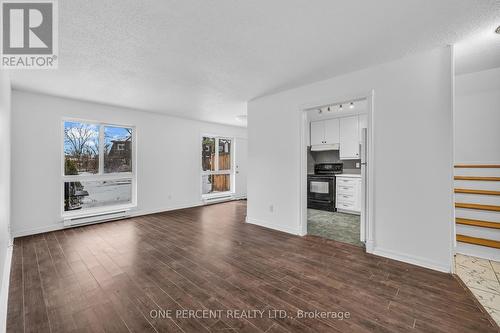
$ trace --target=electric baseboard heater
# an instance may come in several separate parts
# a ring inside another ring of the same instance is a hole
[[[130,217],[130,209],[123,209],[120,210],[109,212],[94,214],[86,216],[82,216],[70,217],[64,218],[64,227],[76,226],[81,225],[97,223],[121,219],[125,218]]]

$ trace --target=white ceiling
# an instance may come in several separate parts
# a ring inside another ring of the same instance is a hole
[[[456,44],[454,49],[455,57],[455,73],[458,75],[481,71],[500,67],[500,34],[495,33],[495,29],[500,25],[500,17],[495,24],[484,30],[479,32],[468,38]]]
[[[11,74],[14,88],[170,114],[190,118],[230,124],[242,125],[235,116],[246,113],[246,101],[268,93],[323,79],[401,57],[414,52],[457,42],[489,27],[499,21],[500,1],[488,0],[475,1],[467,0],[351,0],[347,1],[315,0],[219,0],[215,1],[197,0],[156,0],[73,0],[59,2],[59,69],[50,71],[17,71]]]

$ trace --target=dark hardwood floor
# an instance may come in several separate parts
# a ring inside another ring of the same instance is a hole
[[[175,211],[15,239],[9,296],[7,332],[197,332],[219,331],[236,332],[496,332],[498,328],[481,309],[471,295],[453,276],[366,254],[358,247],[313,237],[298,237],[244,223],[246,204],[242,201]],[[324,316],[344,315],[345,319],[331,318],[296,318],[298,311],[328,311]],[[195,312],[197,319],[176,315],[177,310],[214,310],[211,314]],[[248,310],[238,314],[235,309]],[[252,310],[262,311],[262,317]]]

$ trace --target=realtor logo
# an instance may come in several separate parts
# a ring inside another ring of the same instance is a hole
[[[56,3],[50,0],[42,1],[8,1],[6,0],[2,2],[2,41],[1,68],[12,69],[48,69],[57,68],[57,28]]]

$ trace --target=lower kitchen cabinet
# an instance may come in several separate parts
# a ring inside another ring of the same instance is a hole
[[[348,177],[336,176],[336,207],[338,211],[344,211],[349,213],[360,214],[361,212],[361,177]]]

